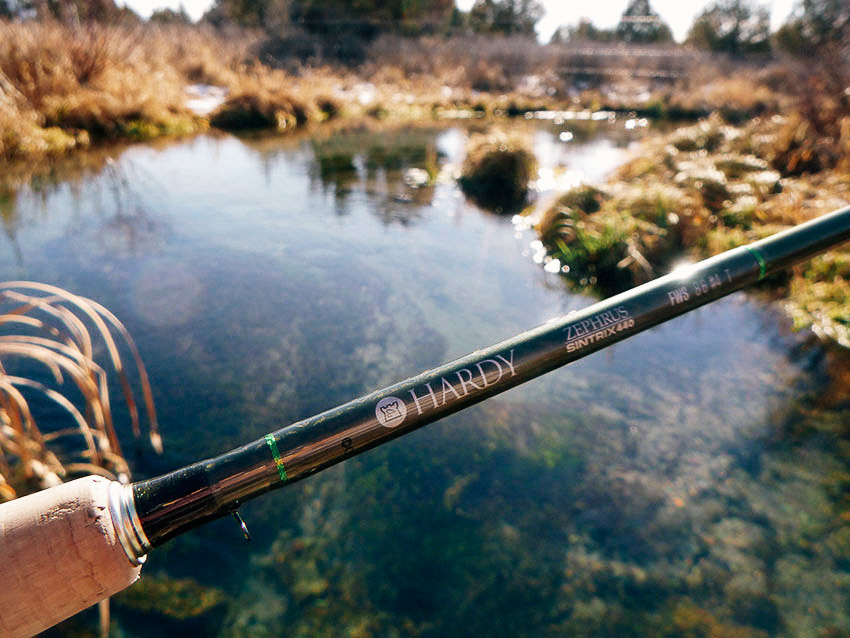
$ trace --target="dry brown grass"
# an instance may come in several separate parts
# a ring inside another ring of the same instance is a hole
[[[284,131],[310,123],[320,122],[335,116],[340,112],[340,99],[334,95],[339,92],[339,79],[319,70],[312,74],[309,80],[300,80],[280,70],[254,64],[237,77],[229,88],[230,96],[210,117],[210,122],[215,126],[226,130],[265,129]]]
[[[52,22],[0,23],[0,158],[59,151],[85,143],[87,138],[74,132],[84,131],[95,137],[140,139],[165,134],[190,133],[204,128],[205,122],[187,110],[184,91],[187,84],[199,82],[216,84],[230,88],[237,86],[244,71],[246,52],[253,42],[248,34],[232,39],[201,28],[151,25],[133,26],[87,24],[73,28]],[[71,135],[59,136],[57,131],[45,133],[43,128],[60,127]]]
[[[469,36],[448,38],[383,36],[370,45],[366,61],[356,69],[288,66],[288,72],[257,60],[265,45],[260,33],[249,31],[220,32],[211,28],[182,25],[86,25],[70,27],[54,23],[0,23],[0,158],[60,152],[86,144],[90,138],[143,140],[162,135],[191,134],[210,124],[228,129],[256,128],[286,130],[335,117],[352,118],[375,117],[409,121],[469,114],[516,115],[535,109],[612,108],[667,115],[691,116],[715,110],[740,119],[785,108],[776,86],[782,85],[781,74],[764,72],[753,80],[752,69],[736,66],[678,47],[623,47],[577,44],[540,46],[529,38]],[[198,117],[187,108],[185,88],[196,83],[216,85],[227,91],[227,102],[209,116]]]
[[[56,152],[87,143],[89,138],[142,140],[162,135],[188,134],[205,129],[209,121],[192,113],[187,106],[185,88],[191,84],[210,84],[226,89],[230,102],[221,109],[217,122],[225,128],[285,128],[337,114],[341,107],[328,86],[329,73],[318,69],[307,82],[259,63],[252,53],[258,42],[258,35],[249,31],[229,33],[185,25],[140,25],[132,26],[87,24],[73,28],[52,22],[0,23],[0,159]]]
[[[43,127],[39,125],[39,119],[36,114],[27,111],[21,112],[0,102],[0,159],[32,156],[53,152],[62,152],[73,148],[78,144],[77,139],[74,135],[70,135],[56,127]]]
[[[142,393],[151,445],[159,452],[162,448],[150,385],[136,346],[126,329],[112,313],[97,303],[52,286],[30,282],[0,282],[0,434],[0,502],[56,484],[70,477],[93,473],[126,480],[130,473],[117,436],[110,401],[107,368],[96,362],[95,358],[105,358],[119,380],[134,434],[141,437],[141,423],[138,406],[118,346],[122,340],[131,354]],[[36,395],[42,406],[49,403],[54,409],[54,421],[47,432],[39,427],[31,402]],[[59,419],[55,416],[56,409],[64,416]]]
[[[827,139],[801,136],[792,148],[799,154],[820,144],[832,164],[808,162],[809,169],[818,166],[819,171],[783,176],[769,164],[784,168],[776,154],[790,146],[785,136],[803,126],[816,127],[800,114],[785,117],[756,118],[741,128],[728,125],[718,115],[645,142],[634,158],[619,169],[614,180],[604,187],[608,196],[599,203],[580,189],[563,196],[540,217],[536,227],[550,255],[570,267],[568,276],[604,295],[640,282],[645,275],[666,272],[670,261],[687,252],[694,258],[705,258],[778,232],[850,203],[850,180],[840,156],[843,135]],[[819,336],[850,348],[850,249],[839,246],[824,255],[767,279],[762,287],[781,301],[796,328],[810,328]],[[633,267],[642,263],[644,272]]]
[[[428,82],[430,77],[452,87],[490,93],[516,93],[531,97],[565,97],[573,91],[577,83],[618,83],[634,77],[650,80],[671,80],[687,75],[704,56],[686,48],[673,46],[631,46],[583,42],[541,46],[531,38],[519,36],[467,35],[448,38],[425,37],[413,39],[387,35],[380,38],[370,45],[368,59],[363,72],[371,76],[383,66],[393,66],[401,69],[405,76]]]
[[[7,78],[26,99],[32,108],[46,115],[48,120],[61,120],[62,100],[80,94],[79,102],[109,97],[126,108],[128,104],[143,102],[150,98],[142,92],[152,89],[149,76],[157,75],[156,89],[160,103],[171,104],[179,95],[183,88],[173,73],[169,73],[142,51],[142,42],[148,42],[141,28],[90,24],[70,28],[53,22],[0,23],[0,67]]]
[[[673,100],[673,105],[692,111],[712,112],[719,111],[728,119],[743,119],[768,112],[779,111],[780,97],[763,83],[748,70],[731,75],[714,77],[698,86],[691,87],[686,91],[678,91]]]
[[[157,52],[159,56],[158,65],[163,67],[170,66],[174,67],[184,82],[208,84],[225,87],[232,90],[238,88],[241,78],[252,68],[256,68],[254,52],[260,39],[260,34],[250,30],[218,31],[205,26],[165,25],[146,25],[146,47]]]
[[[430,77],[456,86],[471,85],[483,66],[489,67],[501,77],[497,81],[500,87],[505,83],[511,83],[507,87],[515,86],[519,78],[551,65],[552,57],[545,47],[540,47],[530,38],[493,36],[469,36],[449,38],[424,37],[415,39],[387,35],[378,39],[370,46],[368,59],[362,71],[365,76],[371,76],[385,66],[397,66],[407,77],[418,76],[420,80]],[[500,88],[482,88],[477,90],[507,90]]]
[[[420,102],[427,96],[435,103],[444,105],[453,101],[459,108],[481,105],[490,113],[514,104],[519,109],[605,108],[643,112],[661,117],[695,118],[719,111],[728,119],[742,121],[760,114],[780,112],[790,103],[784,98],[782,87],[787,74],[779,64],[763,68],[675,45],[644,46],[579,42],[541,46],[529,38],[515,37],[473,36],[409,39],[396,36],[383,36],[370,45],[369,54],[359,73],[379,86],[390,80],[402,91],[415,94]]]

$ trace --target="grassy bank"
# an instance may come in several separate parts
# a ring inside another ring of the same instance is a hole
[[[716,116],[652,139],[603,186],[582,186],[565,193],[536,215],[535,225],[552,258],[558,259],[574,285],[595,290],[598,295],[608,295],[664,273],[684,258],[701,259],[761,238],[850,203],[850,117],[837,117],[835,124],[840,134],[827,140],[812,134],[809,124],[797,113],[787,117],[756,118],[746,125],[735,128]],[[818,335],[850,347],[850,247],[831,251],[786,273],[768,278],[762,288],[781,299],[796,328],[812,327]],[[816,162],[816,148],[832,162],[818,171],[799,171],[801,161]]]
[[[207,114],[200,115],[191,108],[186,91],[188,85],[205,84],[221,87],[232,105],[250,104],[254,114],[269,115],[278,127],[311,117],[320,110],[314,90],[309,96],[302,86],[295,86],[285,74],[254,62],[250,52],[258,38],[245,30],[232,35],[198,27],[154,25],[127,26],[88,24],[74,28],[54,23],[0,23],[0,158],[10,159],[62,152],[102,140],[147,140],[155,137],[193,134],[208,128],[213,118]],[[217,115],[225,122],[230,112],[223,108]]]
[[[727,114],[741,116],[780,108],[783,100],[764,70],[754,75],[752,68],[730,77],[736,66],[679,47],[588,50],[579,45],[538,45],[529,39],[475,36],[411,39],[388,35],[370,43],[365,62],[356,67],[306,66],[292,62],[285,51],[270,51],[270,43],[259,33],[245,30],[219,31],[203,26],[147,24],[66,26],[53,22],[0,23],[0,160],[60,153],[103,140],[146,140],[154,137],[192,134],[212,126],[228,130],[260,129],[289,130],[336,118],[374,118],[404,121],[463,116],[521,115],[530,110],[575,108],[632,110],[661,117],[694,117],[722,108]],[[212,112],[194,110],[185,90],[196,83],[218,87],[225,101]]]

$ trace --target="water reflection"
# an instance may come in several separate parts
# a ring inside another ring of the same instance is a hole
[[[119,164],[109,158],[97,177],[71,189],[72,202],[75,212],[72,227],[68,229],[67,237],[72,244],[78,243],[80,252],[86,253],[94,259],[108,255],[110,258],[136,256],[156,251],[164,234],[168,233],[168,222],[150,202],[156,183],[130,163]]]
[[[242,508],[255,540],[248,546],[230,519],[200,529],[152,554],[145,570],[150,587],[130,590],[115,600],[115,622],[122,635],[139,638],[184,632],[212,636],[326,635],[487,636],[813,636],[850,632],[850,485],[846,471],[850,442],[845,361],[784,330],[777,316],[742,294],[707,307]],[[534,236],[466,204],[451,181],[438,179],[462,158],[465,129],[353,132],[322,139],[246,140],[203,138],[163,150],[140,146],[117,159],[112,169],[85,176],[74,191],[61,180],[39,200],[20,198],[9,209],[24,275],[80,291],[115,310],[136,337],[155,386],[166,449],[162,459],[137,459],[137,475],[157,473],[217,452],[587,304],[587,300],[568,291],[561,277],[521,253]],[[587,122],[612,137],[560,140],[560,133],[580,123],[551,121],[537,134],[541,164],[552,170],[602,170],[641,130],[605,121]],[[128,241],[99,243],[109,220],[146,217],[153,228],[117,233]],[[85,616],[49,634],[75,637],[89,632]],[[16,262],[11,249],[0,253],[6,267]],[[97,260],[85,257],[89,245],[99,245]]]
[[[311,145],[315,159],[315,167],[311,174],[324,190],[334,194],[337,214],[346,214],[346,199],[354,193],[365,194],[374,199],[374,213],[385,223],[397,222],[406,225],[417,220],[423,207],[430,205],[434,196],[434,185],[439,174],[440,154],[436,145],[436,131],[427,129],[405,129],[392,135],[363,129],[335,135],[329,138],[313,138]]]
[[[49,218],[58,215],[65,217],[64,240],[91,259],[136,255],[155,250],[161,235],[167,231],[167,222],[151,209],[148,197],[157,185],[130,163],[116,162],[112,154],[120,155],[120,148],[110,152],[102,151],[81,154],[81,159],[60,158],[52,162],[38,162],[9,166],[0,179],[0,210],[5,234],[12,246],[18,271],[26,271],[19,235],[27,229],[39,227],[57,220]]]
[[[0,217],[2,221],[4,234],[11,244],[17,266],[21,269],[23,257],[17,235],[20,225],[20,220],[18,216],[17,192],[13,190],[4,188],[0,192]]]

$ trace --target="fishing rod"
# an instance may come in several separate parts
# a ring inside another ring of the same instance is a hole
[[[747,286],[850,238],[850,205],[761,240],[675,270],[669,274],[461,358],[276,431],[222,455],[189,465],[158,477],[126,485],[96,477],[85,478],[0,506],[0,636],[29,636],[133,583],[148,552],[175,537],[213,519],[234,514],[247,531],[236,510],[244,503],[271,490],[293,483],[353,456],[412,431]],[[38,570],[51,570],[63,550],[85,564],[85,568],[67,564],[51,579]],[[34,597],[28,579],[43,584]]]

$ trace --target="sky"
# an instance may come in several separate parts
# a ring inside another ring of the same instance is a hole
[[[546,42],[560,25],[576,24],[583,18],[588,18],[598,28],[615,28],[630,0],[592,0],[588,2],[572,0],[540,0],[547,13],[536,26],[540,41]],[[676,40],[683,41],[695,17],[709,4],[713,4],[713,0],[650,0],[650,6],[670,27]],[[792,8],[795,0],[761,0],[756,4],[770,8],[772,30],[776,29],[784,23]],[[458,6],[465,10],[467,5],[472,5],[474,0],[457,0]]]
[[[598,28],[614,28],[630,0],[539,0],[545,9],[545,15],[537,25],[538,36],[541,42],[547,42],[553,33],[559,26],[578,23],[581,18],[588,18]],[[670,27],[676,40],[680,41],[684,39],[695,16],[705,8],[713,0],[650,0],[651,6]],[[177,10],[181,4],[193,20],[199,19],[210,6],[212,0],[123,0],[125,4],[144,17],[148,17],[156,8],[167,7]],[[781,26],[790,12],[795,0],[756,0],[759,5],[768,7],[771,12],[771,25],[773,30]],[[474,4],[474,0],[456,0],[459,7],[463,10],[467,10]],[[118,0],[118,4],[122,4],[122,0]]]

